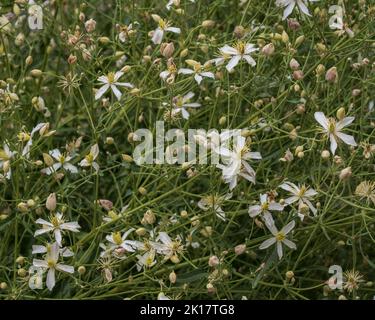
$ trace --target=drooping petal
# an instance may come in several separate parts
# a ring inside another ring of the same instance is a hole
[[[287,224],[287,225],[282,228],[281,232],[285,233],[283,234],[288,234],[295,226],[295,222],[293,219],[292,221]]]
[[[233,56],[226,66],[226,68],[228,71],[232,71],[234,68],[239,62],[241,58],[241,56],[239,55],[235,55],[237,56]]]
[[[264,241],[259,247],[259,249],[261,249],[262,250],[267,248],[274,244],[276,242],[276,238],[272,237],[273,238],[270,238]]]
[[[288,6],[286,8],[283,13],[283,18],[281,19],[285,20],[292,12],[295,6],[295,2],[293,1],[294,2],[290,2]]]
[[[56,267],[57,270],[64,272],[71,273],[71,274],[74,273],[74,268],[73,266],[69,266],[64,264],[57,264]]]
[[[118,101],[121,99],[122,94],[118,88],[114,85],[111,85],[111,89],[115,95]]]
[[[181,29],[176,27],[169,27],[164,30],[178,34],[182,33],[181,32]]]
[[[277,242],[277,252],[279,259],[280,260],[281,260],[283,255],[283,251],[281,242]]]
[[[335,136],[332,134],[330,134],[330,149],[333,155],[334,155],[337,148],[337,144]]]
[[[161,44],[164,34],[164,32],[161,28],[157,28],[154,32],[153,37],[152,35],[152,39],[151,39],[154,44]]]
[[[243,58],[245,61],[253,67],[256,66],[256,61],[249,55],[244,55]]]
[[[257,205],[253,205],[255,206],[250,206],[248,212],[250,217],[254,218],[255,216],[259,215],[262,211],[262,210],[261,206]]]
[[[64,163],[63,168],[68,171],[74,174],[77,173],[78,173],[78,171],[77,167],[69,163]]]
[[[47,287],[51,292],[55,285],[55,269],[51,268],[48,270],[46,282]]]
[[[295,249],[294,250],[296,249],[296,244],[293,242],[287,239],[284,239],[282,242],[291,249]]]
[[[195,73],[194,78],[196,81],[199,86],[202,80],[204,78],[198,74],[196,74]]]
[[[326,130],[328,130],[328,125],[329,127],[328,120],[325,116],[323,112],[315,112],[314,115],[315,118],[318,123]]]
[[[341,132],[337,132],[336,134],[345,144],[353,146],[357,146],[357,143],[355,141],[353,136],[345,134]]]
[[[97,91],[95,95],[95,100],[97,100],[101,98],[109,88],[109,84],[107,84],[103,85],[101,88],[100,87]]]

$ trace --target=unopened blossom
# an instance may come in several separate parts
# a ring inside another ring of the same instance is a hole
[[[259,249],[263,250],[267,248],[276,243],[277,253],[280,261],[283,255],[283,251],[282,244],[283,244],[290,248],[295,250],[297,248],[296,247],[295,243],[287,239],[286,236],[295,226],[295,222],[294,220],[290,222],[279,231],[273,223],[271,224],[266,223],[266,226],[272,234],[274,236],[266,240],[260,245]]]
[[[161,18],[161,17],[153,13],[152,17],[154,21],[158,23],[158,28],[154,30],[152,38],[152,42],[155,44],[161,44],[165,32],[170,32],[178,34],[182,33],[181,32],[180,28],[170,26],[170,22]]]
[[[203,66],[198,62],[194,60],[186,60],[186,63],[191,66],[192,66],[193,69],[185,68],[181,68],[178,70],[178,74],[193,75],[198,85],[200,85],[200,84],[204,77],[208,78],[215,79],[215,77],[213,73],[204,71],[204,66]]]
[[[109,245],[105,247],[101,246],[101,247],[106,249],[101,253],[101,256],[107,255],[107,254],[116,250],[116,249],[120,249],[119,252],[124,251],[124,253],[127,252],[135,252],[135,247],[132,240],[126,240],[130,233],[131,233],[136,229],[132,228],[123,233],[123,235],[122,236],[120,232],[114,232],[110,235],[106,235],[106,239],[109,243]]]
[[[355,117],[344,117],[341,121],[337,121],[333,118],[326,118],[323,112],[315,112],[314,116],[317,122],[322,126],[324,131],[330,140],[331,145],[330,148],[333,155],[334,155],[337,148],[338,143],[341,139],[345,144],[352,146],[357,146],[353,136],[348,135],[341,132],[343,128],[349,125],[354,121]]]
[[[225,213],[222,208],[223,203],[227,200],[231,199],[232,195],[232,193],[228,193],[223,196],[215,195],[209,195],[202,198],[198,203],[198,207],[205,211],[207,211],[211,209],[216,213],[216,216],[224,221],[226,220],[226,216]]]
[[[230,191],[236,187],[238,179],[238,176],[240,176],[251,182],[255,184],[255,180],[256,174],[253,168],[249,165],[248,161],[252,159],[260,160],[263,158],[259,152],[250,152],[250,148],[246,145],[246,138],[242,136],[237,136],[237,143],[234,144],[233,150],[223,147],[218,148],[217,152],[223,157],[224,164],[218,164],[217,167],[222,170],[222,176],[224,181],[229,184]]]
[[[242,60],[246,61],[249,64],[254,67],[256,65],[256,61],[252,58],[250,54],[254,52],[259,50],[257,47],[256,49],[254,44],[246,43],[239,41],[232,47],[228,45],[223,46],[225,47],[220,48],[220,50],[223,54],[231,56],[231,58],[226,66],[227,70],[231,71],[236,67],[238,63]]]
[[[42,229],[35,230],[34,237],[36,237],[42,234],[49,233],[51,232],[53,234],[56,241],[60,246],[62,245],[61,240],[62,242],[62,234],[64,231],[79,232],[80,226],[77,222],[65,222],[65,220],[62,213],[57,213],[50,216],[49,221],[39,218],[34,222],[41,225],[42,225]]]
[[[298,186],[295,184],[290,182],[286,182],[282,184],[279,187],[286,191],[290,192],[293,195],[284,200],[287,205],[290,205],[296,202],[298,202],[298,215],[302,221],[304,219],[304,215],[300,210],[300,209],[304,204],[308,206],[315,217],[317,213],[317,210],[311,202],[313,197],[318,194],[315,190],[304,185],[300,186]]]
[[[285,20],[292,12],[296,6],[299,8],[300,12],[306,15],[311,16],[311,14],[310,14],[307,6],[309,1],[310,2],[315,2],[320,0],[276,0],[276,5],[280,7],[285,7],[283,15],[283,20]]]
[[[110,88],[118,100],[120,100],[122,95],[121,91],[117,88],[117,86],[130,88],[134,88],[134,87],[131,83],[123,82],[118,82],[119,78],[125,73],[120,71],[119,71],[115,73],[113,72],[108,73],[106,76],[100,76],[98,79],[99,82],[103,83],[103,84],[97,91],[95,95],[95,100],[96,100],[100,99]]]
[[[57,149],[51,150],[48,154],[58,162],[55,163],[51,166],[41,170],[41,172],[45,174],[50,175],[56,172],[61,168],[62,168],[72,173],[77,173],[78,171],[77,167],[71,164],[70,162],[72,159],[72,157],[68,155],[63,154]]]
[[[284,206],[276,202],[272,201],[270,201],[267,194],[261,194],[260,197],[260,204],[258,205],[254,205],[249,207],[248,212],[250,217],[253,218],[260,215],[267,223],[273,223],[273,219],[272,215],[269,211],[279,211],[279,212],[283,211],[284,207]]]
[[[178,255],[182,252],[184,248],[182,244],[180,239],[172,240],[166,232],[159,232],[157,239],[156,237],[156,242],[153,242],[152,245],[158,253],[164,255],[166,260],[170,259],[174,262],[178,261]]]
[[[187,108],[197,108],[201,106],[201,104],[199,103],[190,102],[190,101],[194,96],[195,95],[192,91],[186,94],[187,95],[174,97],[172,100],[173,108],[174,106],[174,111],[178,113],[181,113],[183,118],[187,120],[190,116],[188,110],[187,112]]]
[[[97,171],[99,171],[99,166],[95,161],[99,154],[99,148],[97,143],[90,148],[90,152],[85,157],[79,164],[82,167],[92,167]]]
[[[47,275],[46,283],[47,287],[51,292],[55,285],[55,274],[56,270],[62,272],[70,273],[74,273],[74,267],[59,263],[58,263],[60,252],[59,244],[56,242],[49,246],[48,247],[47,252],[45,260],[33,259],[33,266],[38,268],[42,268],[48,270]]]
[[[10,163],[16,153],[11,151],[8,144],[4,142],[3,149],[0,149],[0,169],[3,169],[4,171],[5,177],[6,179],[10,179],[11,177],[11,168]]]

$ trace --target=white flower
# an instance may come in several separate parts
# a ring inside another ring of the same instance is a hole
[[[166,232],[159,232],[158,236],[156,240],[157,242],[152,242],[151,244],[154,249],[160,254],[165,255],[165,260],[167,260],[171,258],[173,259],[177,259],[178,254],[182,252],[183,250],[183,246],[181,243],[180,239],[173,241]],[[161,241],[161,243],[159,242],[158,241]]]
[[[225,182],[229,184],[230,191],[236,187],[237,183],[238,176],[241,176],[247,180],[255,184],[255,180],[256,174],[253,168],[249,165],[248,160],[253,159],[259,160],[262,159],[260,152],[250,152],[249,148],[246,144],[246,138],[242,136],[238,136],[237,140],[232,151],[227,148],[223,147],[218,148],[217,152],[224,157],[224,161],[225,165],[220,164],[216,166],[222,170],[222,175]]]
[[[97,171],[99,171],[99,166],[95,161],[99,154],[99,148],[97,143],[90,148],[90,152],[85,157],[79,164],[82,167],[91,167],[91,166]]]
[[[204,77],[211,78],[211,79],[215,79],[215,77],[213,73],[204,71],[204,67],[198,62],[193,60],[186,60],[187,64],[193,67],[193,69],[183,68],[182,68],[178,70],[178,74],[185,74],[189,75],[194,74],[194,78],[198,84],[199,86]]]
[[[292,249],[296,249],[296,247],[295,243],[287,239],[286,240],[286,236],[295,226],[295,221],[291,221],[279,231],[277,229],[273,223],[271,224],[266,223],[267,228],[269,229],[273,236],[273,237],[266,240],[260,245],[259,249],[263,250],[269,247],[275,243],[276,243],[277,249],[277,253],[279,257],[280,261],[284,253],[283,252],[282,243],[288,247]]]
[[[107,255],[107,254],[116,250],[118,252],[114,252],[116,253],[135,252],[136,246],[135,248],[134,241],[130,240],[126,240],[129,234],[135,230],[135,229],[132,228],[127,231],[122,234],[122,237],[120,232],[115,232],[110,235],[106,235],[106,240],[109,242],[109,246],[103,247],[102,245],[101,247],[106,249],[101,253],[101,256]]]
[[[314,116],[317,122],[323,127],[323,131],[326,133],[330,140],[331,144],[330,148],[333,155],[334,155],[337,148],[338,140],[342,140],[345,144],[353,146],[358,146],[354,139],[354,137],[343,133],[341,131],[343,128],[349,125],[354,121],[355,117],[346,117],[339,121],[337,121],[333,118],[329,118],[327,119],[323,112],[315,112]]]
[[[250,44],[240,41],[233,47],[226,45],[224,47],[220,48],[220,52],[223,54],[223,58],[221,59],[225,59],[225,56],[230,56],[231,58],[226,67],[228,71],[232,71],[238,63],[242,60],[244,60],[249,64],[254,67],[256,65],[256,61],[252,58],[250,54],[258,50],[260,50],[253,45],[254,44]],[[221,60],[215,60],[216,64],[219,64],[225,61],[218,58]]]
[[[296,5],[297,5],[300,11],[304,14],[311,16],[307,7],[308,2],[315,2],[320,0],[276,0],[276,4],[277,6],[286,7],[283,14],[283,20],[285,20],[292,12]]]
[[[129,36],[129,31],[132,31],[133,29],[133,25],[131,24],[127,25],[129,26],[123,25],[125,26],[118,26],[119,32],[119,36],[118,34],[119,40],[123,43],[124,43],[128,40]]]
[[[207,211],[211,209],[215,212],[217,217],[224,221],[226,220],[226,218],[225,213],[221,207],[221,206],[225,201],[230,199],[232,196],[232,192],[227,194],[223,196],[215,195],[209,195],[202,198],[198,203],[198,207],[205,211]]]
[[[62,235],[60,234],[65,230],[66,230],[74,232],[79,232],[80,226],[77,222],[65,222],[63,218],[63,214],[57,212],[56,214],[51,216],[49,220],[51,221],[49,222],[40,218],[36,220],[36,223],[42,225],[42,229],[36,230],[34,237],[38,236],[45,233],[52,232],[54,236],[57,243],[61,246]]]
[[[311,202],[312,198],[313,197],[318,194],[314,189],[304,186],[306,185],[298,186],[293,183],[289,182],[286,182],[279,186],[284,190],[288,191],[293,195],[285,200],[285,203],[289,205],[298,201],[299,206],[298,211],[298,215],[303,221],[304,216],[300,211],[301,208],[303,204],[306,204],[310,209],[314,215],[315,216],[316,216],[317,210]]]
[[[120,91],[117,87],[117,86],[130,88],[134,88],[134,86],[130,83],[118,82],[119,78],[125,73],[123,72],[119,71],[115,73],[111,72],[106,76],[99,76],[98,81],[104,84],[103,86],[98,89],[95,95],[95,100],[99,99],[105,94],[107,90],[111,89],[115,95],[118,100],[120,100],[122,95]]]
[[[160,74],[160,78],[168,83],[172,83],[175,79],[177,73],[177,69],[175,64],[174,63],[170,58],[167,63],[167,70],[162,71]]]
[[[160,16],[153,14],[152,16],[153,20],[159,24],[158,28],[154,30],[152,38],[152,42],[155,44],[161,44],[165,32],[170,32],[178,34],[182,33],[181,32],[180,28],[172,27],[171,27],[169,22],[165,20],[163,20]]]
[[[63,272],[70,273],[74,273],[74,267],[63,264],[58,263],[59,255],[60,251],[59,250],[59,244],[56,242],[51,245],[48,248],[45,260],[33,259],[33,266],[39,268],[47,269],[48,270],[46,282],[47,287],[51,292],[55,284],[55,271],[57,270]]]
[[[141,255],[137,255],[137,258],[138,260],[136,265],[138,272],[142,270],[142,268],[150,268],[156,264],[155,255],[155,250],[153,249],[150,250]]]
[[[78,173],[78,171],[77,167],[68,162],[73,158],[70,156],[61,154],[61,152],[57,149],[55,149],[49,152],[49,153],[57,162],[50,167],[41,170],[41,172],[45,174],[50,175],[54,173],[62,167],[64,169],[72,173]]]
[[[268,211],[282,211],[284,208],[284,206],[278,203],[274,202],[270,202],[268,199],[268,195],[266,194],[261,194],[260,197],[260,205],[258,205],[250,206],[248,212],[250,217],[253,218],[259,215],[262,215],[262,217],[265,221],[269,223],[273,223],[273,221],[272,214]]]
[[[32,254],[36,254],[47,253],[49,249],[50,245],[48,244],[47,246],[39,245],[32,245]],[[59,254],[63,257],[70,257],[74,256],[74,254],[69,248],[65,247],[59,249]]]
[[[5,175],[6,179],[10,179],[11,177],[11,170],[10,163],[16,153],[11,151],[8,144],[6,143],[4,143],[2,151],[0,148],[0,168],[4,170]]]
[[[22,155],[28,159],[30,155],[30,150],[33,143],[33,140],[32,140],[35,133],[39,131],[39,134],[42,136],[49,136],[55,132],[55,131],[48,132],[49,128],[49,123],[39,123],[33,128],[30,134],[29,136],[28,134],[28,140],[24,148],[23,147]]]
[[[192,92],[190,92],[184,96],[178,96],[173,98],[172,101],[173,106],[176,113],[181,113],[183,118],[185,119],[189,119],[189,113],[186,108],[197,108],[201,106],[201,104],[199,103],[191,103],[190,100],[196,95]]]

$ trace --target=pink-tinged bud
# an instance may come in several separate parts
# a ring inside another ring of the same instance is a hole
[[[241,245],[237,245],[234,250],[236,255],[240,255],[244,253],[246,250],[246,245],[244,244],[239,244]]]
[[[328,82],[336,82],[338,77],[337,68],[335,67],[333,67],[329,69],[326,74],[326,77],[325,77]]]
[[[360,95],[361,94],[361,90],[359,89],[355,89],[353,90],[352,91],[352,96],[354,96],[355,97]]]
[[[293,78],[296,80],[302,80],[304,78],[304,74],[302,70],[297,70],[293,72]]]
[[[210,267],[215,267],[219,265],[220,261],[218,257],[216,256],[211,256],[209,259],[208,263]]]
[[[90,33],[94,31],[96,27],[96,21],[92,19],[89,19],[89,20],[85,22],[85,27],[87,32]]]
[[[174,44],[171,42],[169,43],[162,43],[160,48],[160,52],[164,57],[168,59],[172,57],[175,50]]]
[[[299,62],[295,59],[294,58],[290,61],[289,65],[292,70],[298,70],[300,66]]]
[[[275,47],[273,43],[270,43],[266,45],[262,48],[262,54],[266,56],[270,56],[274,54],[275,50]]]
[[[56,208],[57,201],[56,199],[56,195],[55,193],[51,193],[48,197],[46,201],[46,208],[50,211],[54,211]]]
[[[98,201],[100,206],[106,210],[109,211],[113,208],[113,203],[109,200],[103,199],[101,199]]]
[[[299,29],[300,28],[300,24],[297,20],[293,19],[288,19],[288,26],[291,30],[295,31]]]
[[[352,172],[351,167],[348,167],[346,168],[341,171],[339,176],[340,180],[344,180],[348,179],[352,176]]]
[[[72,65],[76,63],[77,59],[77,56],[71,54],[68,58],[68,63]]]

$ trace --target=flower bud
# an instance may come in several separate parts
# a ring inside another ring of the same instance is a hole
[[[143,187],[140,187],[138,190],[138,192],[142,195],[146,195],[147,193],[147,189]]]
[[[321,154],[321,157],[324,159],[329,159],[330,157],[330,152],[327,150],[323,150]]]
[[[338,109],[336,115],[339,120],[343,120],[345,116],[345,108],[342,107]]]
[[[246,245],[244,244],[239,244],[241,245],[237,245],[234,250],[236,255],[240,255],[244,253],[246,250]]]
[[[96,21],[93,19],[89,19],[89,20],[85,22],[85,28],[88,33],[90,33],[94,31],[96,27]]]
[[[261,51],[263,55],[268,56],[269,56],[273,55],[275,51],[275,47],[273,43],[270,43],[266,45],[262,48],[262,51]]]
[[[56,193],[51,193],[48,197],[46,201],[46,208],[50,211],[54,211],[56,209],[57,201],[56,197]]]
[[[215,25],[216,24],[215,21],[211,20],[204,20],[201,25],[204,28],[213,28]]]
[[[86,273],[86,269],[85,266],[79,266],[78,268],[78,272],[81,276],[82,275]]]
[[[330,82],[334,83],[332,82],[337,82],[338,75],[337,70],[337,68],[335,67],[333,67],[329,69],[326,74],[326,81]]]
[[[296,80],[302,80],[304,78],[304,74],[302,70],[297,70],[293,72],[293,78]]]
[[[129,155],[125,154],[122,154],[122,160],[128,163],[129,163],[133,162],[133,158]]]
[[[239,39],[243,38],[245,34],[245,28],[242,26],[236,26],[233,33],[236,38]]]
[[[169,275],[169,281],[173,284],[175,284],[177,279],[177,276],[175,272],[173,270]]]
[[[218,266],[220,262],[219,258],[215,255],[216,256],[211,256],[209,259],[208,263],[210,267],[214,267]]]
[[[290,68],[293,70],[298,70],[300,66],[299,62],[296,59],[292,58],[289,64]]]
[[[171,58],[175,50],[174,44],[171,42],[169,43],[162,43],[160,47],[160,52],[164,57],[168,59]]]
[[[352,176],[352,172],[351,167],[348,167],[346,168],[341,171],[339,176],[340,180],[344,180],[348,179]]]
[[[30,71],[31,76],[35,77],[36,78],[40,77],[43,73],[41,70],[37,69],[34,69]]]

